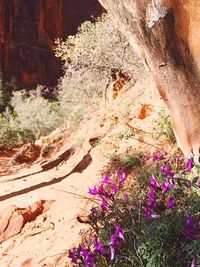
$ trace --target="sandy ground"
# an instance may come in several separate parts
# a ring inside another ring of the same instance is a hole
[[[58,166],[46,171],[42,171],[41,162],[30,165],[11,165],[9,157],[0,157],[0,183],[1,193],[0,197],[1,205],[1,209],[14,205],[21,208],[26,207],[41,199],[46,200],[54,200],[49,209],[37,217],[34,221],[26,223],[20,233],[12,237],[0,244],[0,267],[22,267],[65,266],[67,259],[67,250],[78,243],[80,240],[80,232],[84,225],[77,222],[77,214],[86,214],[91,202],[81,197],[87,195],[88,188],[94,185],[101,176],[99,172],[107,163],[108,159],[103,152],[107,151],[111,152],[117,149],[122,151],[131,146],[138,148],[142,145],[136,140],[119,141],[113,137],[125,121],[118,124],[114,127],[110,127],[112,123],[112,116],[107,114],[102,115],[105,110],[95,117],[94,115],[87,121],[85,121],[76,133],[76,138],[69,138],[58,153],[58,154],[69,149],[75,144],[78,136],[84,136],[84,142],[81,146],[77,146],[75,152],[69,159]],[[149,132],[155,131],[155,110],[163,104],[151,80],[146,79],[143,84],[137,84],[114,103],[115,114],[124,117],[123,112],[119,110],[119,102],[126,109],[127,104],[121,103],[127,99],[131,100],[130,124],[143,130]],[[138,113],[144,103],[151,106],[151,111],[145,119],[138,119]],[[93,136],[101,136],[102,140],[100,144],[93,149],[89,141]],[[147,137],[142,137],[147,142],[153,142],[152,136],[147,135]],[[152,147],[146,144],[144,149],[148,150]],[[52,155],[54,159],[58,155]]]

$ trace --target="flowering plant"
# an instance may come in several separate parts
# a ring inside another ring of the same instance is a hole
[[[97,205],[92,208],[88,217],[88,221],[91,227],[90,233],[77,248],[74,248],[69,251],[69,256],[74,267],[104,267],[117,266],[129,267],[133,266],[160,267],[172,267],[189,266],[194,267],[200,265],[200,199],[198,195],[200,184],[200,179],[196,177],[192,179],[192,170],[194,166],[192,159],[186,161],[181,159],[175,158],[168,160],[164,154],[159,151],[152,157],[152,163],[154,167],[154,171],[143,193],[138,196],[138,193],[124,194],[124,184],[127,179],[126,171],[122,169],[117,177],[112,178],[105,174],[100,184],[88,189],[88,193],[96,198]]]

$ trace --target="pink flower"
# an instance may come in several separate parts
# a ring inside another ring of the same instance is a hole
[[[150,185],[155,189],[158,189],[160,187],[154,176],[153,175],[150,181]]]
[[[168,181],[166,180],[164,180],[162,184],[162,193],[165,193],[169,191],[170,187],[170,185]]]
[[[175,206],[176,202],[174,198],[172,197],[171,196],[168,200],[167,207],[169,209],[173,208]]]
[[[194,166],[193,161],[192,159],[188,159],[187,163],[186,164],[186,169],[184,169],[188,172],[192,172],[191,171],[193,167]]]

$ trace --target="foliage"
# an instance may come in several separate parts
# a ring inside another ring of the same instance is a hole
[[[40,89],[36,89],[29,92],[29,93],[25,91],[15,92],[11,100],[12,109],[7,108],[6,111],[1,114],[0,121],[0,147],[12,147],[20,145],[28,141],[33,141],[37,139],[42,135],[46,135],[59,126],[62,122],[62,117],[59,112],[59,108],[57,102],[51,102],[46,99],[42,97]]]
[[[31,91],[28,95],[26,91],[15,92],[12,98],[11,103],[14,109],[14,111],[17,115],[17,120],[19,121],[20,127],[22,131],[29,131],[33,133],[35,139],[39,138],[40,135],[45,135],[49,133],[57,127],[61,122],[61,118],[58,113],[56,103],[50,102],[41,96],[41,91],[36,89],[35,91]]]
[[[4,111],[1,117],[0,124],[1,128],[0,133],[0,142],[1,146],[11,145],[12,141],[13,146],[37,139],[42,135],[46,135],[64,122],[71,127],[75,127],[83,117],[88,106],[95,104],[98,98],[102,96],[110,83],[118,78],[119,74],[123,74],[128,80],[137,73],[142,64],[132,51],[128,42],[113,25],[108,15],[105,14],[93,23],[88,21],[82,24],[77,34],[73,36],[69,36],[67,40],[63,42],[57,39],[56,56],[60,57],[64,63],[64,75],[60,80],[56,97],[57,101],[48,100],[44,97],[49,95],[49,92],[45,92],[39,87],[29,92],[25,91],[15,92],[12,97],[8,107],[7,100],[3,86],[3,78],[0,76],[0,110]],[[44,150],[44,154],[48,152],[51,146],[47,146]],[[124,112],[128,112],[125,104]],[[7,109],[5,110],[5,104],[7,105]]]
[[[9,97],[10,99],[8,92],[6,92],[6,89],[4,81],[3,73],[0,70],[0,112],[6,111],[5,110],[5,109],[9,102]]]
[[[130,128],[126,127],[128,128],[124,128],[121,130],[116,134],[117,138],[119,138],[121,140],[125,138],[126,139],[128,139],[132,137],[133,136],[133,132]]]
[[[149,184],[139,197],[135,194],[125,194],[123,188],[126,178],[126,174],[125,170],[121,169],[118,176],[114,175],[110,177],[104,174],[102,182],[93,188],[89,188],[88,193],[96,198],[92,200],[97,204],[92,208],[86,221],[90,224],[91,228],[83,237],[82,243],[76,248],[72,248],[69,252],[69,257],[74,267],[106,267],[110,266],[137,267],[165,267],[196,266],[200,264],[200,226],[199,222],[200,216],[199,211],[200,199],[198,195],[200,184],[200,177],[191,178],[194,165],[191,159],[186,162],[182,159],[174,158],[170,160],[166,159],[164,154],[159,151],[152,157],[152,164],[155,168],[152,177],[149,177]],[[84,223],[83,218],[78,218],[78,221]]]
[[[142,163],[142,155],[143,157],[142,153],[136,152],[131,152],[133,153],[128,153],[121,157],[120,161],[121,165],[125,167],[128,170],[134,169],[138,167],[142,168],[141,167]]]
[[[113,25],[110,18],[106,13],[94,23],[88,21],[82,24],[77,34],[73,36],[69,36],[66,41],[56,40],[56,55],[64,61],[64,68],[65,74],[60,81],[60,90],[59,97],[61,104],[61,108],[66,117],[73,109],[75,104],[81,103],[86,105],[91,104],[94,98],[101,96],[106,89],[108,84],[113,80],[116,80],[119,73],[123,73],[126,75],[131,77],[137,73],[137,69],[141,66],[141,63],[132,51],[132,50],[128,42]]]
[[[169,142],[173,144],[174,143],[176,142],[176,139],[174,134],[171,120],[165,109],[162,109],[160,113],[160,119],[158,120],[158,124],[160,131],[160,136],[162,136],[166,138]]]
[[[10,148],[21,145],[25,142],[33,139],[34,137],[33,133],[32,133],[28,130],[23,130],[21,129],[17,119],[12,114],[12,113],[7,110],[2,114],[0,114],[0,148]]]

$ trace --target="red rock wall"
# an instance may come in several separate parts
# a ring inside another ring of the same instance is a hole
[[[61,73],[61,64],[59,60],[55,58],[52,48],[55,38],[65,38],[70,34],[76,33],[78,27],[82,22],[91,18],[91,15],[96,16],[100,15],[103,10],[97,0],[12,0],[0,0],[0,62],[5,81],[15,81],[17,86],[21,88],[30,88],[34,87],[38,84],[45,84],[49,86],[55,85],[57,80]]]

